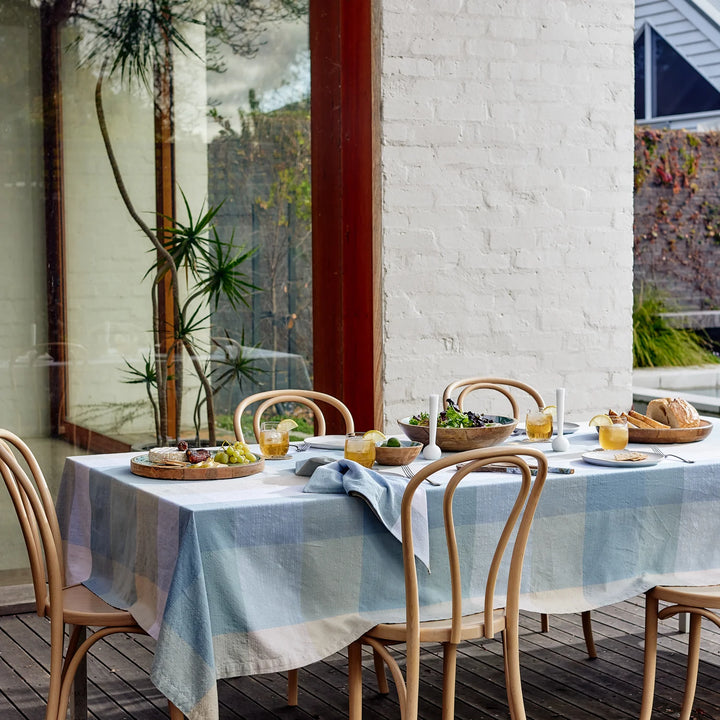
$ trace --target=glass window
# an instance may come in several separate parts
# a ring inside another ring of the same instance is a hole
[[[307,3],[290,0],[244,3],[219,0],[193,16],[183,14],[194,4],[171,0],[162,4],[124,0],[55,3],[65,16],[40,11],[39,4],[0,0],[0,149],[1,207],[3,219],[0,310],[0,425],[21,434],[37,452],[52,486],[58,482],[64,456],[79,449],[49,438],[54,430],[68,438],[100,437],[108,449],[156,441],[156,419],[165,416],[164,433],[188,436],[215,434],[216,441],[232,434],[230,416],[240,397],[261,388],[313,386],[310,170],[310,64]],[[0,584],[24,579],[24,545],[21,537],[15,551],[3,555]],[[0,498],[0,523],[3,546],[16,537],[10,504]],[[176,294],[152,237],[159,239],[177,260]],[[57,130],[58,150],[48,138]],[[95,107],[98,88],[102,115]]]
[[[634,44],[634,60],[635,68],[634,79],[635,101],[635,120],[646,118],[645,81],[645,60],[644,41],[645,33],[642,32]]]
[[[654,70],[653,74],[656,94],[656,116],[662,116],[700,112],[720,109],[720,93],[672,47],[661,37],[653,31],[653,56]]]

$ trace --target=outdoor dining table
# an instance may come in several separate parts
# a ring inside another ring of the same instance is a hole
[[[83,582],[112,605],[128,609],[157,642],[151,674],[153,684],[193,720],[218,719],[217,678],[282,671],[313,663],[343,648],[376,623],[400,620],[405,613],[401,546],[362,500],[343,494],[303,493],[307,478],[295,475],[296,460],[334,453],[313,448],[284,460],[268,461],[260,474],[228,480],[196,481],[159,480],[132,475],[129,459],[138,453],[68,457],[57,502],[69,582]],[[650,467],[606,467],[585,463],[581,454],[597,448],[597,432],[582,426],[570,436],[570,451],[555,454],[548,443],[533,444],[547,453],[551,467],[571,468],[572,474],[550,473],[534,520],[523,571],[521,609],[549,613],[572,613],[617,603],[661,583],[705,584],[720,582],[720,484],[720,429],[715,419],[713,431],[704,441],[664,447],[696,462],[690,465],[668,457]],[[457,491],[455,513],[459,540],[473,563],[465,590],[468,613],[482,608],[482,581],[500,526],[510,507],[518,477],[510,473],[472,473]],[[442,488],[452,472],[447,470],[434,476],[441,486],[425,484],[431,565],[419,573],[423,611],[426,618],[443,616],[449,594],[442,517]]]

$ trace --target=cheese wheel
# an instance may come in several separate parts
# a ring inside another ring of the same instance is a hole
[[[178,447],[157,447],[148,451],[148,460],[152,463],[163,464],[169,461],[178,462],[188,462],[186,451],[181,451],[176,448]]]

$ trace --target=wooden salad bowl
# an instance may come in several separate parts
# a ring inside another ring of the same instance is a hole
[[[381,465],[396,466],[409,464],[415,460],[421,451],[423,446],[421,442],[409,440],[401,440],[401,447],[376,446],[376,462]]]
[[[437,428],[436,442],[442,451],[454,452],[494,446],[504,442],[514,431],[518,423],[517,419],[494,415],[486,415],[486,417],[503,424],[488,427],[448,428]],[[420,442],[426,446],[429,441],[429,426],[413,425],[409,423],[410,417],[397,421],[402,430],[408,438]]]

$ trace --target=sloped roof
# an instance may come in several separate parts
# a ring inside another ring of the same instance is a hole
[[[636,34],[642,30],[646,22],[667,41],[682,57],[720,91],[720,8],[709,0],[635,0],[635,30]]]

